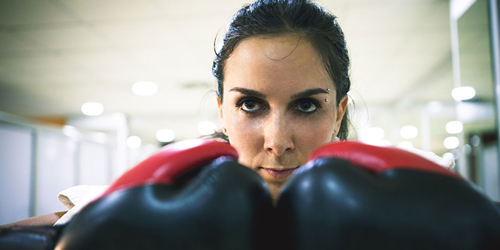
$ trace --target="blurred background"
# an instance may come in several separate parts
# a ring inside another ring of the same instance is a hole
[[[55,197],[60,191],[75,185],[105,185],[167,143],[208,135],[220,129],[215,94],[216,82],[211,73],[214,52],[233,14],[250,0],[148,0],[0,0],[0,201],[0,225],[32,216],[65,210]],[[500,200],[498,161],[498,129],[494,66],[494,47],[498,58],[498,21],[491,22],[498,14],[498,7],[490,7],[497,0],[318,0],[317,3],[336,15],[345,34],[352,63],[350,101],[352,125],[349,139],[377,145],[390,145],[420,149],[456,159],[456,171],[479,186],[491,199]]]

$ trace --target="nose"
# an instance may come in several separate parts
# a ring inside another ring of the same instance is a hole
[[[277,156],[281,156],[286,152],[294,149],[293,134],[293,123],[286,121],[286,115],[275,112],[268,116],[265,122],[264,135],[264,149],[270,154]]]

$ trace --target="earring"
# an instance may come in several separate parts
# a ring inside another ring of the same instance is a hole
[[[339,141],[341,140],[337,137],[335,137],[331,139],[331,142]]]
[[[334,138],[333,135],[334,136],[337,131],[335,130],[333,130],[332,137],[333,137],[331,140],[332,142],[339,141],[341,140],[336,136]]]
[[[224,126],[224,128],[222,128],[224,134],[228,133],[227,132],[227,130]]]

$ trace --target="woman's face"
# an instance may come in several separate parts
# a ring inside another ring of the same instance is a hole
[[[240,42],[226,62],[224,70],[223,101],[219,108],[221,123],[232,145],[240,155],[239,162],[257,172],[268,184],[273,198],[277,198],[280,189],[296,168],[306,163],[309,156],[314,150],[323,144],[330,142],[339,130],[341,120],[344,114],[348,98],[343,98],[338,108],[336,104],[336,94],[332,80],[327,73],[320,57],[309,41],[292,34],[276,36],[259,36],[248,38]]]

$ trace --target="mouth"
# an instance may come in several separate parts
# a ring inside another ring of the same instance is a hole
[[[294,168],[282,169],[271,168],[267,168],[259,167],[259,170],[262,170],[275,179],[285,179],[289,177],[298,167]]]

